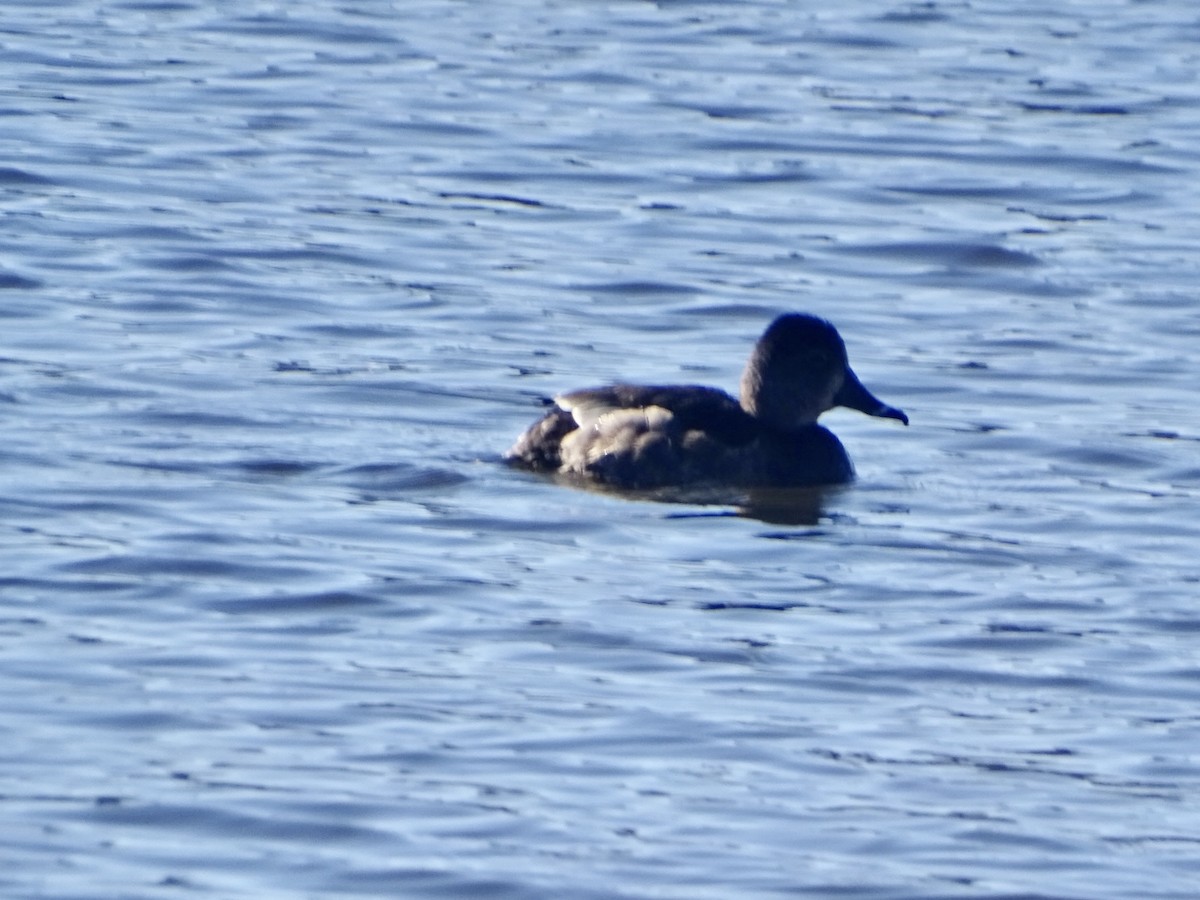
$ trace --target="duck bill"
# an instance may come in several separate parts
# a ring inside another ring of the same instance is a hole
[[[860,411],[870,416],[897,419],[905,425],[910,424],[907,415],[901,410],[884,403],[874,396],[861,382],[852,370],[847,367],[845,380],[833,400],[834,405],[841,406]]]

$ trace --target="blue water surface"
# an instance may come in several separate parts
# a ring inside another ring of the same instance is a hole
[[[413,0],[344,4],[10,1],[0,25],[0,579],[0,895],[13,898],[321,897],[662,898],[1193,898],[1200,880],[1200,547],[1195,285],[1200,282],[1200,17],[1184,0],[948,3],[626,2]],[[838,324],[862,380],[913,418],[910,429],[840,410],[825,417],[855,458],[860,480],[800,512],[721,503],[656,503],[573,489],[503,467],[498,457],[553,392],[619,379],[734,386],[754,338],[783,310],[809,310]]]

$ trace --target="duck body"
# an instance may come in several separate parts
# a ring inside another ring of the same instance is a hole
[[[776,319],[758,342],[742,377],[740,400],[717,388],[693,385],[650,386],[619,384],[570,392],[557,396],[548,412],[523,433],[505,456],[510,463],[530,470],[568,476],[612,487],[637,490],[676,486],[789,487],[842,484],[853,479],[854,469],[837,436],[815,422],[822,411],[841,404],[874,415],[908,421],[903,412],[884,404],[867,391],[848,366],[844,345],[832,324],[805,314],[787,314]]]

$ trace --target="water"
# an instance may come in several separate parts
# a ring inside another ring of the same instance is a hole
[[[900,4],[457,2],[322,4],[62,3],[8,3],[0,30],[0,213],[2,465],[0,892],[11,898],[290,897],[1192,897],[1199,882],[1196,446],[1197,16],[1186,2]],[[858,463],[860,482],[826,497],[815,523],[738,514],[732,507],[651,503],[562,488],[497,463],[548,393],[619,378],[734,385],[752,341],[777,311],[806,310],[834,319],[866,384],[913,416],[911,429],[838,411],[826,417]]]

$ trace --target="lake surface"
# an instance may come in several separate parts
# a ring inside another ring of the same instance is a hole
[[[643,2],[83,3],[8,2],[0,26],[0,404],[6,437],[0,450],[0,894],[9,898],[933,898],[1193,898],[1200,883],[1200,420],[1196,408],[1200,265],[1200,18],[1192,2],[931,3]],[[824,417],[857,462],[859,480],[798,517],[718,504],[648,502],[573,489],[503,467],[498,458],[552,392],[619,379],[735,385],[749,348],[772,316],[790,309],[836,322],[863,382],[913,418],[910,428],[841,410]]]

